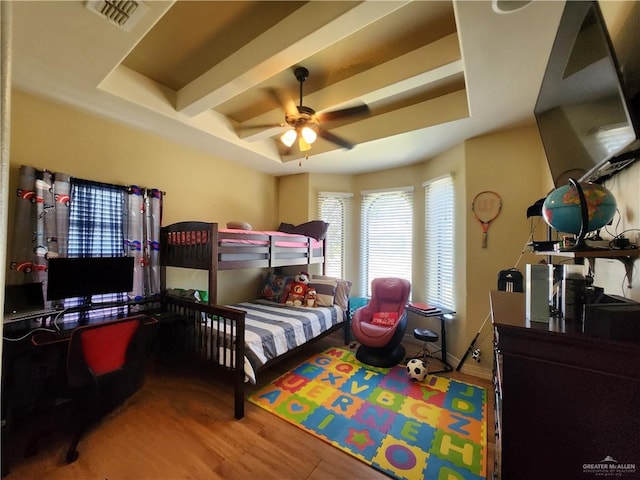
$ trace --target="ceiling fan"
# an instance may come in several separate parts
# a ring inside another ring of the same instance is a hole
[[[314,109],[303,105],[303,85],[309,76],[309,70],[303,67],[297,67],[293,72],[300,85],[300,103],[296,106],[292,99],[281,90],[270,88],[270,92],[275,100],[285,112],[285,126],[291,127],[281,135],[280,140],[286,147],[291,148],[298,139],[298,148],[302,152],[308,151],[318,136],[325,139],[346,149],[352,149],[354,144],[345,139],[330,132],[321,127],[321,123],[357,116],[366,115],[370,113],[369,107],[365,104],[338,110],[317,114]]]

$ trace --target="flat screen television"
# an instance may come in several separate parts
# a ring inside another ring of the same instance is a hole
[[[632,92],[635,86],[625,83],[603,18],[597,2],[567,1],[552,48],[534,112],[555,186],[566,185],[570,177],[582,182],[600,182],[632,163],[638,155],[640,124],[640,105],[638,92]],[[628,68],[639,68],[633,64]]]
[[[48,267],[47,296],[48,301],[77,297],[90,297],[94,295],[113,293],[128,292],[133,291],[133,275],[134,257],[97,257],[75,258],[59,258],[49,258]]]

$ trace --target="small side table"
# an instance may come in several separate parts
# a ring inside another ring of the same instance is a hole
[[[447,357],[446,334],[446,320],[449,320],[453,318],[456,312],[450,309],[431,304],[437,308],[429,310],[423,310],[411,304],[407,304],[407,311],[411,312],[423,317],[439,317],[441,330],[440,335],[440,357],[433,356],[432,358],[439,361],[443,366],[442,370],[434,371],[430,371],[430,373],[436,373],[449,372],[453,370],[453,366],[448,363]]]

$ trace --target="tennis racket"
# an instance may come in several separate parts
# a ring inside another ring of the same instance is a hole
[[[482,248],[486,248],[487,244],[488,230],[491,224],[500,214],[502,207],[502,199],[498,193],[491,191],[482,191],[476,195],[472,203],[472,210],[476,219],[481,225],[483,233],[482,244]]]

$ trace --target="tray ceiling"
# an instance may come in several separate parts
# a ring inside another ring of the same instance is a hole
[[[78,107],[275,175],[306,171],[348,173],[377,170],[426,160],[470,137],[533,121],[532,110],[562,7],[561,2],[535,2],[509,14],[497,13],[490,2],[394,1],[357,2],[231,1],[147,2],[135,24],[124,29],[86,8],[86,1],[14,2],[14,86]],[[299,85],[292,71],[298,66],[309,68],[310,76],[304,84],[304,104],[320,112],[366,103],[371,108],[368,116],[335,121],[321,127],[356,144],[351,151],[319,138],[308,152],[286,151],[279,140],[285,113],[266,92],[278,88],[299,103]],[[274,128],[252,128],[271,123]]]

